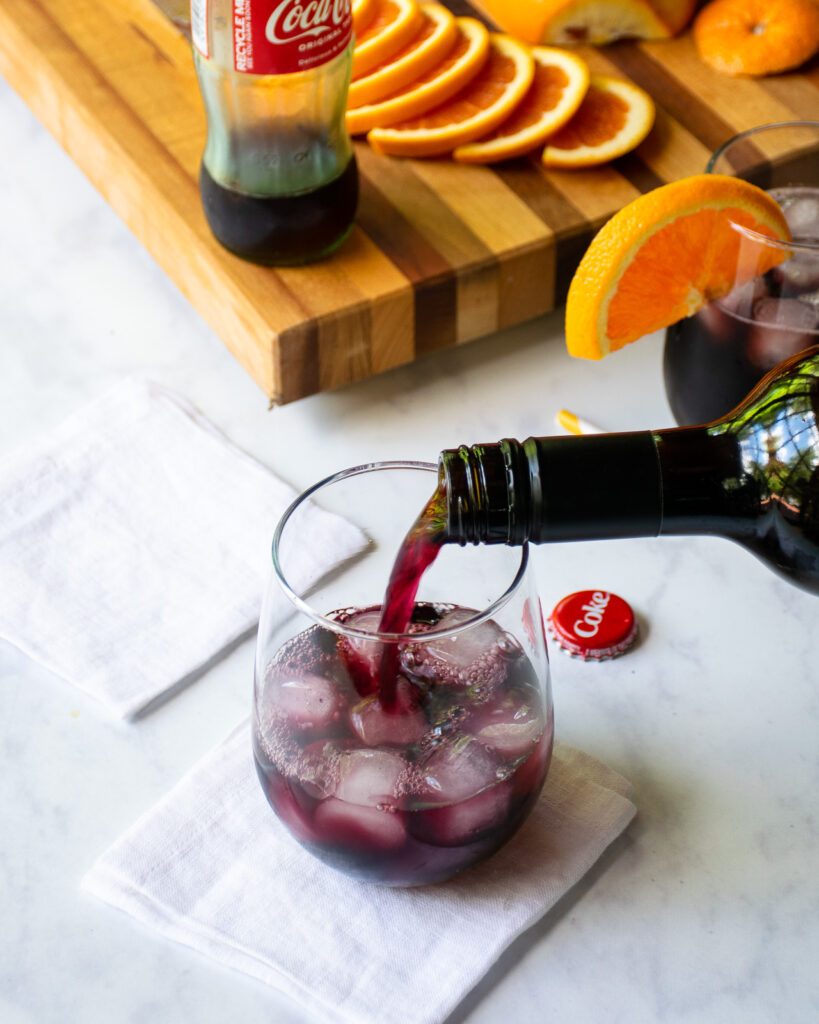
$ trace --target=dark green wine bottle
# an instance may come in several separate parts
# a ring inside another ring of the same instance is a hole
[[[440,458],[440,479],[446,498],[446,542],[522,544],[594,539],[703,534],[726,537],[744,546],[790,581],[819,595],[819,347],[814,347],[789,360],[766,376],[737,409],[725,418],[703,426],[629,433],[511,440],[444,451]]]

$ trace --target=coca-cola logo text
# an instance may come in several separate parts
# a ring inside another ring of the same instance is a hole
[[[590,603],[582,605],[581,609],[585,614],[582,619],[578,619],[574,624],[573,628],[576,635],[585,638],[590,638],[597,635],[604,617],[605,610],[609,603],[611,595],[600,592],[594,592]]]
[[[265,33],[267,40],[274,44],[290,43],[303,38],[320,36],[343,25],[350,13],[350,0],[283,0],[273,11],[268,20]]]

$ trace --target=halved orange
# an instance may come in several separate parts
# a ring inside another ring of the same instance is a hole
[[[581,58],[564,50],[547,47],[534,47],[531,52],[535,62],[534,79],[524,99],[508,118],[493,132],[477,141],[457,148],[453,153],[455,160],[466,163],[491,163],[515,157],[535,149],[571,118],[581,104],[589,85],[589,69]]]
[[[453,48],[458,37],[458,31],[454,16],[440,4],[426,4],[421,7],[422,24],[417,34],[405,48],[400,51],[388,62],[376,68],[368,74],[353,80],[348,92],[348,107],[353,108],[375,103],[405,87],[439,64]]]
[[[367,28],[374,18],[378,5],[378,0],[353,0],[352,7],[353,30],[357,37]]]
[[[377,5],[373,18],[357,36],[353,52],[352,71],[354,76],[363,75],[387,61],[407,44],[417,32],[421,24],[421,14],[416,0],[377,0]]]
[[[488,133],[504,121],[524,98],[534,78],[534,61],[528,47],[508,36],[493,33],[490,37],[489,56],[484,66],[472,81],[451,99],[423,115],[385,128],[376,128],[369,132],[368,141],[376,151],[391,155],[419,157],[443,155],[464,144]]]
[[[488,59],[489,47],[489,32],[480,22],[471,18],[456,18],[458,34],[453,48],[438,65],[408,85],[378,103],[347,110],[346,118],[347,130],[353,135],[362,134],[375,127],[391,125],[419,115],[439,105],[457,93],[478,74]]]
[[[648,0],[477,0],[477,4],[500,28],[529,43],[547,43],[555,45],[568,45],[580,43],[603,44],[622,38],[666,38],[672,33]]]
[[[765,272],[786,257],[788,250],[755,242],[747,232],[787,241],[790,236],[783,213],[773,198],[758,187],[731,176],[704,174],[681,179],[638,197],[613,216],[594,238],[575,273],[568,294],[565,325],[567,348],[572,355],[596,360],[649,333],[693,314],[709,301],[726,295],[734,286]],[[754,260],[745,247],[740,264],[740,244],[746,231],[744,246],[752,245]]]
[[[701,59],[724,74],[760,76],[783,71],[799,66],[819,50],[819,4],[814,0],[714,0],[698,14],[693,27],[694,39]]]
[[[623,155],[639,145],[649,133],[654,123],[655,109],[652,99],[644,90],[630,82],[606,76],[593,75],[587,92],[577,112],[566,125],[549,138],[541,159],[547,167],[562,168],[578,168],[595,166]]]

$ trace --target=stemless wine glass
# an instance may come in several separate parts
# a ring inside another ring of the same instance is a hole
[[[710,158],[706,172],[738,176],[768,190],[781,205],[794,241],[784,243],[736,223],[733,252],[721,255],[729,262],[734,288],[725,296],[668,329],[664,357],[664,375],[668,399],[677,423],[687,425],[712,421],[730,412],[765,374],[789,357],[819,342],[819,122],[801,121],[766,125],[740,133],[720,147]]]
[[[304,492],[283,516],[273,539],[273,569],[260,620],[255,671],[253,745],[258,774],[269,803],[296,840],[327,864],[357,878],[398,886],[438,882],[491,855],[512,836],[531,810],[546,777],[552,751],[553,713],[543,620],[526,548],[444,546],[434,566],[424,575],[410,625],[404,634],[379,634],[380,607],[392,564],[403,537],[437,485],[436,466],[420,463],[392,462],[361,466],[335,475]],[[363,554],[311,585],[295,584],[316,561],[314,523],[317,505],[355,520],[370,540]]]

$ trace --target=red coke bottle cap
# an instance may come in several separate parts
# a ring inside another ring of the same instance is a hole
[[[599,590],[587,590],[574,593],[562,599],[553,610],[549,622],[552,634],[562,649],[585,660],[605,660],[622,654],[632,646],[637,636],[637,623],[632,609],[628,603],[616,594]]]

